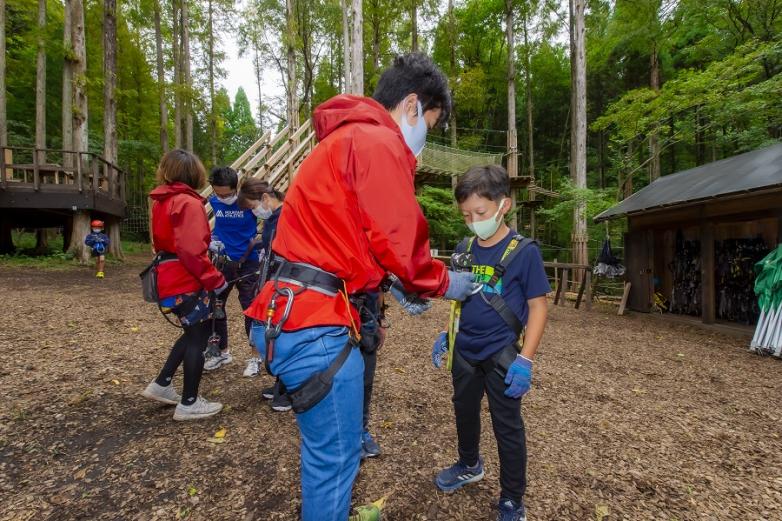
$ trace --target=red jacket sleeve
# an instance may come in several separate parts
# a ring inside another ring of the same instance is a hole
[[[190,274],[199,281],[207,291],[211,291],[223,285],[225,279],[208,258],[207,253],[210,234],[209,226],[203,206],[196,199],[189,197],[178,197],[172,202],[170,218],[173,230],[175,253],[181,263]]]
[[[399,278],[407,290],[429,297],[444,295],[448,285],[447,270],[443,262],[431,258],[428,225],[415,197],[413,177],[413,167],[397,135],[392,135],[388,140],[354,139],[354,146],[363,149],[354,154],[355,188],[362,217],[364,230],[367,235],[372,254],[382,267]]]

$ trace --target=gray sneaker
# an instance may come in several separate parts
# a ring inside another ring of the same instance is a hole
[[[292,406],[291,401],[289,397],[286,393],[279,393],[279,388],[275,388],[275,393],[271,402],[271,406],[272,410],[279,412],[286,412],[291,410]]]
[[[192,420],[206,418],[214,415],[218,413],[222,410],[223,406],[220,402],[211,402],[199,396],[193,404],[187,405],[180,403],[176,407],[173,419],[177,421]]]
[[[220,353],[220,355],[208,357],[205,361],[204,368],[205,371],[213,371],[219,368],[232,362],[233,358],[231,352],[226,351]]]
[[[148,399],[169,405],[175,405],[179,403],[181,399],[181,397],[174,388],[173,384],[166,386],[162,386],[153,381],[141,392],[141,395]]]

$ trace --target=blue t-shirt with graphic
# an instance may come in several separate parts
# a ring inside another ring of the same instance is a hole
[[[208,200],[214,211],[215,219],[215,224],[212,237],[224,244],[226,253],[231,260],[236,261],[240,260],[246,253],[250,243],[257,235],[257,219],[251,210],[242,210],[235,201],[231,206],[219,201],[215,195]],[[257,260],[257,254],[253,258]],[[248,259],[254,256],[250,255]]]
[[[480,293],[469,297],[463,302],[460,322],[455,344],[456,348],[465,358],[475,361],[486,360],[507,346],[517,342],[516,335],[487,300],[493,290],[486,284]],[[516,315],[522,324],[526,326],[529,309],[527,300],[545,295],[551,290],[545,271],[541,254],[536,244],[529,244],[511,262],[502,278],[494,286],[508,306]],[[488,282],[494,273],[494,267],[499,264],[503,254],[516,232],[511,230],[503,240],[491,247],[481,247],[475,239],[470,250],[474,257],[473,272],[476,276],[476,282]],[[464,246],[460,245],[456,251],[464,251]]]

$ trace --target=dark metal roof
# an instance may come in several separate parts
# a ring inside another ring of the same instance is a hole
[[[594,218],[596,222],[658,209],[696,202],[708,199],[782,186],[782,143],[739,155],[659,178],[646,187],[632,195],[615,206],[603,212]]]

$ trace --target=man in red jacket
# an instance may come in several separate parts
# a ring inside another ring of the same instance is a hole
[[[446,78],[428,57],[417,53],[396,58],[394,65],[382,74],[372,99],[347,95],[336,96],[318,107],[312,116],[319,143],[302,165],[286,196],[272,248],[280,266],[246,313],[255,320],[250,337],[274,374],[280,377],[291,396],[301,437],[302,521],[345,521],[348,516],[352,487],[359,465],[362,427],[363,359],[348,337],[357,331],[359,318],[348,297],[378,288],[389,272],[397,277],[406,291],[426,297],[442,297],[463,300],[476,289],[471,274],[451,272],[430,254],[427,223],[415,198],[414,179],[417,158],[425,144],[427,130],[446,120],[451,106]]]

